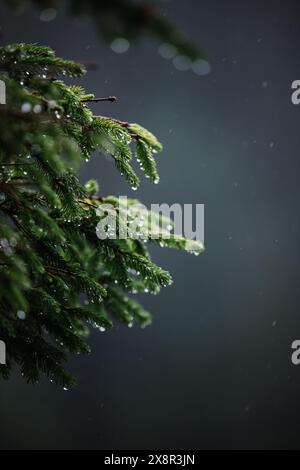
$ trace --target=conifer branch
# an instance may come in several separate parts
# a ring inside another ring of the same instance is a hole
[[[119,207],[114,196],[107,197],[100,195],[97,181],[91,180],[83,187],[78,178],[78,169],[83,160],[87,160],[98,150],[113,157],[116,166],[133,188],[137,187],[140,180],[132,165],[132,159],[136,156],[143,173],[155,183],[158,181],[157,154],[163,148],[155,136],[140,125],[105,116],[95,116],[88,106],[88,102],[115,101],[115,97],[96,98],[79,86],[71,86],[56,78],[60,75],[79,76],[86,72],[82,65],[57,58],[51,49],[37,45],[15,44],[0,48],[0,67],[8,72],[0,78],[5,82],[9,104],[0,108],[0,329],[1,337],[7,344],[8,366],[0,369],[5,378],[16,364],[27,380],[36,382],[42,373],[64,387],[73,383],[73,379],[64,369],[67,353],[87,353],[89,348],[85,335],[88,324],[103,330],[111,327],[114,319],[130,326],[134,324],[145,326],[151,322],[151,315],[131,296],[140,292],[157,293],[172,282],[170,274],[151,261],[145,242],[162,243],[171,248],[188,249],[190,241],[174,236],[165,241],[154,236],[163,218],[140,209],[137,201],[129,199],[129,208]],[[132,213],[145,222],[150,233],[142,240],[138,240],[128,231],[128,239],[99,239],[95,230],[102,217],[97,211],[104,203],[111,203],[116,210],[118,228],[123,215],[130,219]],[[154,217],[154,227],[149,222],[150,216]]]

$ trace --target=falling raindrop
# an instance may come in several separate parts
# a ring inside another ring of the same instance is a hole
[[[53,8],[47,8],[43,10],[40,15],[40,20],[45,22],[49,22],[55,19],[57,14],[57,10]]]
[[[127,52],[130,46],[130,45],[129,41],[125,38],[115,38],[110,45],[112,50],[116,53],[123,53]]]

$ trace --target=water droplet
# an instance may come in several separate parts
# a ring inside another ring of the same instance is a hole
[[[211,65],[206,60],[200,59],[199,59],[192,64],[192,68],[195,74],[202,76],[208,75],[211,71]]]
[[[50,109],[55,109],[57,106],[57,104],[55,100],[50,100],[48,103],[49,110]]]
[[[116,53],[123,53],[127,52],[130,46],[130,45],[129,41],[125,38],[120,38],[122,37],[118,38],[117,38],[112,41],[110,46],[112,50]]]
[[[182,55],[178,55],[173,59],[173,63],[176,69],[180,71],[186,71],[190,69],[191,65],[191,60],[186,56]]]
[[[161,56],[162,57],[166,59],[172,59],[177,54],[177,50],[176,47],[171,44],[167,43],[164,43],[159,46],[158,51]]]
[[[17,312],[17,316],[20,320],[24,320],[26,317],[26,313],[22,310],[18,310]]]
[[[53,8],[47,8],[43,10],[40,15],[40,20],[45,22],[49,22],[55,19],[57,14],[57,10]]]
[[[27,102],[25,103],[23,103],[21,107],[21,110],[23,113],[27,113],[31,111],[31,104]]]
[[[34,113],[41,113],[42,109],[42,106],[40,104],[36,104],[33,109]]]

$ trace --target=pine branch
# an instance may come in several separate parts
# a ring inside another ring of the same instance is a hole
[[[2,76],[7,88],[8,105],[0,107],[0,324],[1,339],[7,343],[8,363],[0,372],[6,379],[17,364],[27,381],[36,382],[42,374],[67,388],[74,380],[63,368],[68,353],[85,353],[90,350],[86,339],[89,324],[102,330],[112,327],[112,319],[123,322],[130,327],[136,324],[144,327],[151,322],[151,316],[131,295],[141,292],[158,293],[161,288],[170,285],[172,281],[171,275],[152,261],[146,246],[148,242],[199,253],[203,247],[195,242],[176,236],[167,237],[168,229],[159,232],[160,227],[171,226],[170,220],[141,208],[137,200],[129,200],[129,207],[118,207],[117,197],[100,195],[97,181],[89,180],[84,187],[77,178],[81,162],[92,157],[96,150],[111,155],[115,161],[116,166],[134,189],[141,180],[132,166],[133,154],[137,156],[142,170],[154,183],[158,182],[156,153],[162,150],[162,146],[155,136],[140,125],[105,116],[94,116],[88,106],[90,102],[115,101],[115,97],[97,98],[79,86],[71,86],[56,78],[57,74],[76,76],[84,74],[83,66],[56,57],[51,49],[37,45],[16,44],[0,48],[0,67],[8,73]],[[102,220],[98,210],[107,202],[117,209],[117,230],[124,215],[128,221],[128,239],[98,239],[96,225]],[[130,230],[130,222],[135,219],[140,223],[142,238],[138,240]],[[144,236],[142,227],[149,229]]]

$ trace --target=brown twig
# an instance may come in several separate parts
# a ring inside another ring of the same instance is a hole
[[[107,97],[93,98],[85,100],[83,101],[88,102],[103,102],[107,101],[111,102],[115,102],[117,101],[117,97],[115,96],[109,96]]]
[[[72,276],[76,276],[74,275],[76,274],[71,271],[60,268],[59,267],[51,266],[47,265],[49,266],[44,266],[47,271],[51,270],[49,271],[59,272],[64,274],[68,274]]]
[[[95,205],[82,200],[77,201],[81,204],[86,205],[90,207],[92,207],[96,209],[99,208]]]
[[[33,165],[33,163],[0,163],[0,166],[18,166]]]

